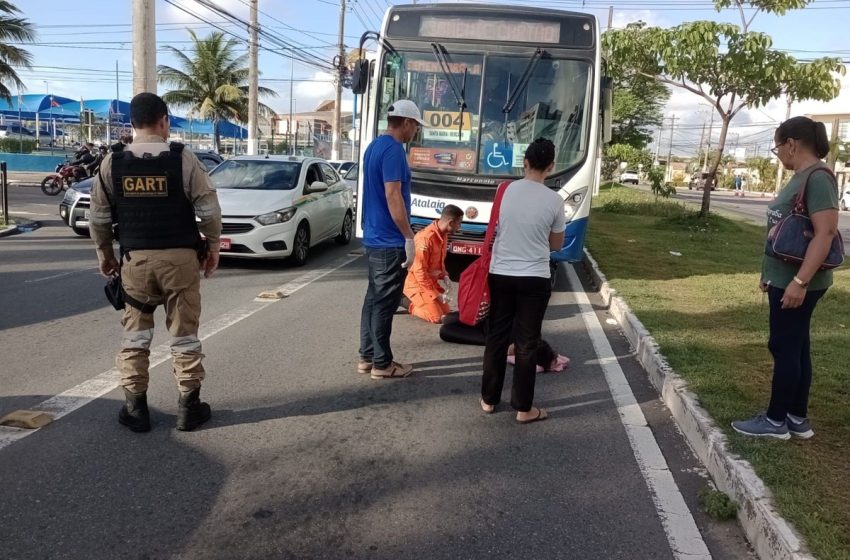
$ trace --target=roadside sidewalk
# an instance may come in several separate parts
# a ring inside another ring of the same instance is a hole
[[[31,187],[39,187],[43,179],[51,173],[46,172],[8,172],[7,176],[9,185],[13,185]]]

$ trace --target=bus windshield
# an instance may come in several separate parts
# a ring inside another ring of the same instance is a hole
[[[592,88],[591,64],[587,61],[551,58],[548,54],[535,61],[529,56],[464,55],[450,54],[447,65],[441,65],[432,52],[400,52],[386,57],[380,86],[379,129],[386,128],[386,112],[395,99],[412,99],[420,108],[427,125],[409,145],[409,159],[412,170],[429,171],[445,171],[460,174],[523,176],[523,154],[529,142],[541,137],[551,139],[556,147],[555,174],[583,162],[587,152],[590,120],[588,116]],[[461,111],[457,97],[446,74],[446,68],[463,91],[466,107]],[[521,79],[528,68],[531,72],[526,81]]]

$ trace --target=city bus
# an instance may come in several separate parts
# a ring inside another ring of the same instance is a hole
[[[387,110],[398,98],[415,101],[427,124],[406,147],[412,174],[411,224],[416,232],[437,218],[445,205],[453,204],[465,211],[462,229],[448,240],[450,254],[478,255],[481,251],[496,189],[501,182],[523,176],[523,155],[528,144],[539,137],[551,139],[556,147],[555,167],[546,184],[561,195],[568,223],[563,249],[552,253],[553,262],[581,260],[592,196],[599,182],[602,143],[610,136],[611,83],[603,74],[599,25],[594,15],[522,6],[455,4],[399,5],[387,9],[380,32],[366,32],[360,42],[360,54],[366,41],[374,38],[377,51],[358,60],[353,69],[352,90],[361,96],[362,113],[358,128],[361,158],[370,141],[387,128]],[[363,172],[358,179],[357,212],[362,217]],[[358,218],[357,235],[362,238],[362,223]]]

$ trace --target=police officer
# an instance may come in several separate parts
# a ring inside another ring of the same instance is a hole
[[[198,333],[201,308],[199,267],[208,279],[218,267],[221,209],[205,168],[193,153],[177,143],[165,143],[169,133],[169,118],[166,103],[154,93],[140,93],[131,100],[130,113],[136,139],[131,145],[115,144],[104,160],[92,187],[90,229],[96,246],[101,273],[107,277],[120,274],[123,284],[126,304],[122,321],[124,331],[120,350],[116,359],[126,400],[119,413],[119,422],[136,433],[151,430],[146,395],[149,378],[149,357],[154,328],[153,312],[158,305],[164,305],[167,327],[170,333],[173,368],[179,390],[177,430],[193,430],[211,417],[209,404],[200,401],[199,392],[205,372],[202,363],[203,355]],[[113,223],[121,249],[117,260],[113,249]]]

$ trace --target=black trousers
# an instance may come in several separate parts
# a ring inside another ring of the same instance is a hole
[[[827,290],[809,291],[800,307],[792,309],[782,309],[781,299],[784,293],[783,289],[770,287],[768,293],[770,304],[770,316],[769,320],[770,332],[768,347],[774,358],[774,368],[770,403],[766,415],[773,421],[784,422],[788,413],[804,418],[807,417],[808,398],[812,379],[812,367],[810,347],[810,328],[811,318],[816,305]]]
[[[514,367],[511,405],[516,411],[526,412],[532,409],[536,374],[535,356],[541,337],[542,324],[551,294],[551,279],[539,277],[515,277],[489,274],[489,286],[491,299],[482,378],[482,398],[486,404],[495,405],[500,402],[503,388],[507,362],[507,351],[512,338],[515,345],[516,362]]]

